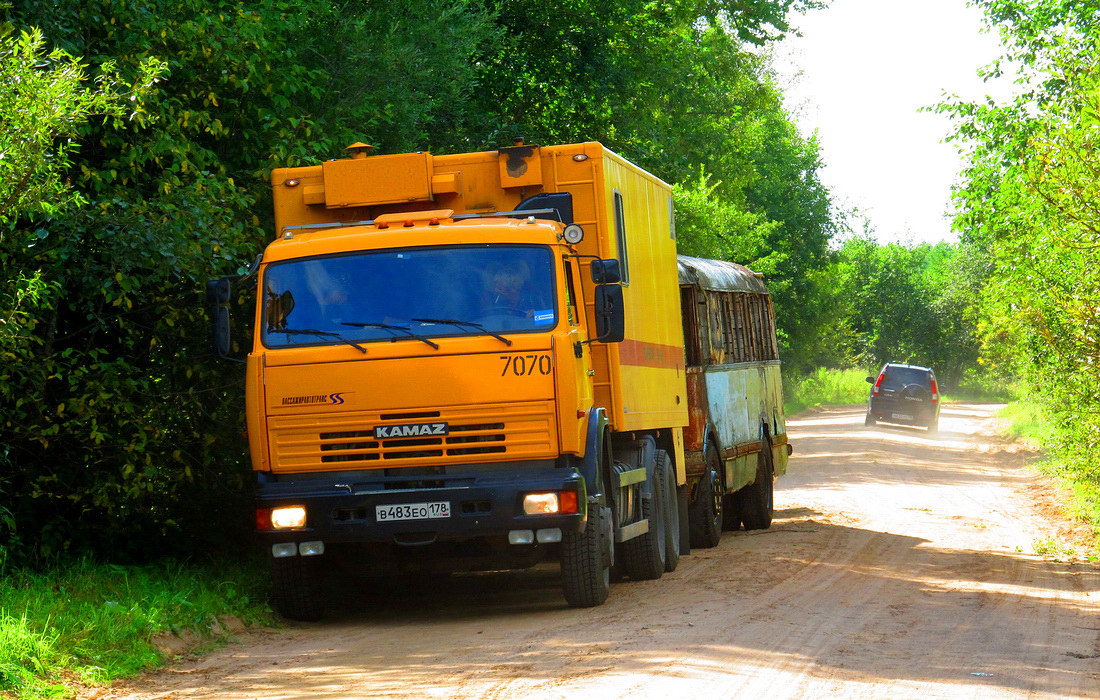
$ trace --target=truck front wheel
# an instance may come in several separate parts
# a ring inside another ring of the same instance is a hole
[[[603,604],[609,595],[610,585],[610,570],[613,557],[613,539],[611,531],[611,509],[601,504],[591,504],[588,509],[587,523],[583,532],[567,532],[563,534],[561,549],[561,574],[563,591],[567,602],[571,607],[593,607]]]
[[[277,612],[284,617],[289,619],[312,622],[319,620],[324,612],[323,579],[319,561],[313,557],[294,557],[271,559],[271,571],[274,588],[273,605]]]

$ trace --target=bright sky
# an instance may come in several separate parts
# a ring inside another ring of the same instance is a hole
[[[956,239],[944,214],[950,209],[950,190],[962,166],[954,146],[942,142],[952,128],[947,116],[918,112],[918,108],[939,102],[944,91],[979,100],[989,92],[1005,95],[1007,88],[983,83],[975,71],[1001,55],[996,35],[981,32],[981,11],[962,0],[832,0],[829,7],[794,19],[804,36],[787,38],[775,52],[775,63],[788,106],[804,134],[818,133],[825,169],[819,174],[841,206],[859,208],[882,242],[934,242]]]

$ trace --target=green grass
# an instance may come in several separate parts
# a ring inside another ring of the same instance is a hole
[[[978,375],[968,372],[960,384],[956,387],[945,393],[944,399],[950,401],[962,401],[1008,403],[1027,395],[1027,390],[1021,382],[1004,380],[982,375]]]
[[[218,567],[166,563],[152,566],[132,567],[79,563],[37,573],[22,571],[12,572],[0,579],[0,696],[23,698],[53,697],[68,694],[63,679],[70,678],[86,684],[104,683],[159,666],[165,659],[152,640],[160,633],[185,633],[211,645],[229,636],[220,623],[233,617],[247,624],[272,620],[266,601],[266,571],[259,564],[249,561]]]
[[[1042,406],[1037,403],[1019,400],[1011,402],[998,412],[998,417],[1004,421],[1001,431],[1006,437],[1022,440],[1034,446],[1051,446],[1054,442],[1053,424],[1048,418]]]
[[[867,372],[859,369],[847,369],[843,370],[819,368],[807,375],[798,377],[785,376],[784,397],[785,401],[784,408],[788,416],[810,407],[822,405],[842,405],[866,402],[870,384],[866,383]]]

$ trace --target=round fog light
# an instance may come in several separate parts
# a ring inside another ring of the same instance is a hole
[[[583,228],[577,224],[569,224],[563,231],[563,237],[565,241],[571,245],[575,245],[583,240],[584,234]]]

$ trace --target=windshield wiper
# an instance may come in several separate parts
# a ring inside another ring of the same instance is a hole
[[[364,328],[376,328],[388,330],[395,330],[403,332],[406,337],[412,338],[421,341],[438,350],[440,346],[436,343],[423,336],[414,333],[409,329],[403,326],[381,323],[342,322],[342,325]],[[391,341],[396,341],[397,336],[392,336]]]
[[[350,340],[344,338],[338,333],[313,329],[291,329],[283,328],[281,329],[269,329],[267,333],[278,333],[290,335],[311,335],[321,337],[333,337],[348,345],[352,346],[365,355],[368,351],[360,345]]]
[[[503,342],[510,347],[513,343],[511,340],[495,332],[488,329],[481,324],[475,322],[453,319],[415,318],[409,319],[421,323],[432,323],[471,327],[489,335]]]

